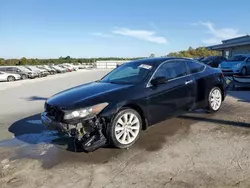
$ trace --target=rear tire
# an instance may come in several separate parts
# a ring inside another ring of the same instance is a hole
[[[108,127],[107,133],[110,140],[110,144],[115,147],[120,148],[128,148],[134,144],[139,137],[140,132],[142,127],[142,121],[140,116],[138,112],[130,108],[123,108],[116,114],[111,123]]]
[[[9,82],[15,81],[15,77],[13,76],[8,76],[7,79],[8,83]]]
[[[208,105],[207,110],[209,113],[213,113],[218,111],[221,107],[222,101],[222,92],[220,88],[218,87],[213,87],[210,91],[208,97]]]

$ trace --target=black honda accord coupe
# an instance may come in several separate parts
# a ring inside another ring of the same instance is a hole
[[[59,93],[53,96],[46,101],[44,106],[45,110],[40,116],[44,125],[51,129],[56,129],[67,134],[79,143],[86,150],[93,150],[103,145],[112,145],[119,148],[127,148],[134,144],[138,138],[141,130],[145,130],[149,126],[194,109],[205,109],[209,112],[217,112],[220,108],[226,96],[227,84],[221,71],[194,60],[183,58],[147,58],[128,62],[118,67],[99,80],[74,87]]]

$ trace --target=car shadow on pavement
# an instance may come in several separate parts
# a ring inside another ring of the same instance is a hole
[[[46,97],[32,96],[27,98],[21,98],[26,100],[29,101],[43,101],[44,99],[44,101],[48,99]]]
[[[239,102],[248,102],[249,104],[250,100],[250,88],[239,88],[229,91],[228,95],[229,95],[237,99],[238,99]]]
[[[194,120],[202,122],[214,123],[222,125],[227,125],[239,127],[250,128],[250,123],[241,122],[226,120],[220,119],[216,119],[204,117],[200,117],[188,115],[182,115],[178,117],[185,120]]]
[[[40,117],[40,113],[25,118],[17,121],[10,126],[8,130],[12,133],[14,134],[14,138],[24,143],[31,144],[39,144],[44,143],[42,144],[47,144],[52,143],[50,144],[64,145],[68,143],[68,138],[62,135],[58,134],[58,132],[48,130],[41,122]],[[75,151],[77,150],[71,147],[73,146],[68,146],[67,150],[71,151]]]

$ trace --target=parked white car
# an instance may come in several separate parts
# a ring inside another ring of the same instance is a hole
[[[11,82],[16,80],[20,80],[21,78],[22,77],[18,74],[14,74],[2,72],[0,70],[0,81],[6,81]]]

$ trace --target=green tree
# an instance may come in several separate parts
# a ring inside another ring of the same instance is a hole
[[[24,57],[20,59],[19,64],[19,65],[23,65],[27,64],[27,59]]]
[[[200,47],[195,49],[191,47],[190,47],[186,50],[185,50],[177,52],[172,52],[167,55],[169,57],[186,57],[190,58],[201,57],[213,56],[220,55],[220,52],[216,51],[208,50],[208,49],[204,47]]]

